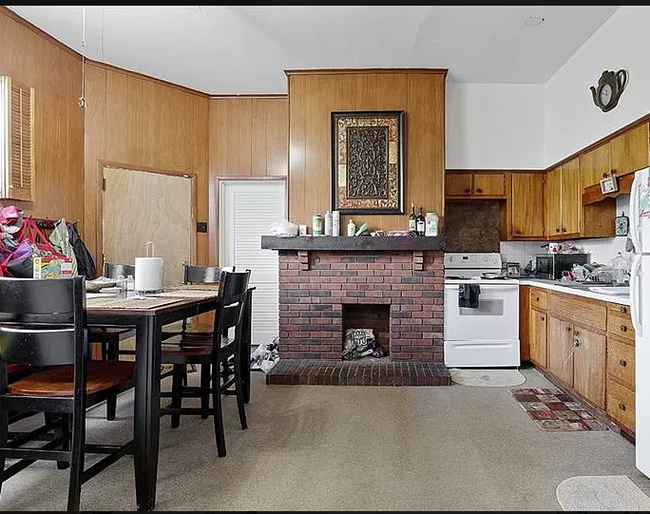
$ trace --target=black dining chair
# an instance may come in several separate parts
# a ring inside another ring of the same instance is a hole
[[[249,364],[241,362],[241,345],[243,336],[244,316],[249,290],[250,269],[245,271],[224,271],[221,276],[213,328],[212,332],[203,339],[197,337],[185,338],[181,335],[163,341],[161,361],[173,365],[172,384],[171,392],[162,392],[161,396],[171,398],[171,403],[161,408],[161,415],[172,415],[171,427],[176,428],[180,425],[180,415],[200,415],[205,418],[212,414],[214,421],[217,452],[220,457],[226,456],[226,450],[223,424],[222,397],[234,389],[236,397],[241,428],[247,429],[242,376],[242,367]],[[199,364],[204,369],[209,370],[210,384],[206,386],[202,378],[199,386],[184,385],[185,371],[190,364]],[[182,399],[201,397],[201,407],[182,407]],[[208,408],[210,395],[212,399],[212,409]]]
[[[86,410],[111,396],[134,386],[134,362],[90,360],[86,320],[85,277],[79,277],[56,279],[30,279],[0,278],[0,485],[38,460],[54,460],[60,469],[70,467],[67,507],[68,511],[79,511],[82,485],[123,456],[133,452],[133,440],[120,445],[91,444],[86,441]],[[9,438],[9,416],[24,412],[44,412],[48,422],[19,437]],[[39,370],[7,383],[7,368],[10,363],[38,367]],[[104,454],[86,469],[85,457],[87,453]],[[39,446],[33,445],[42,440],[47,441]],[[50,437],[44,437],[44,426]]]
[[[102,327],[89,327],[89,340],[94,343],[99,343],[101,347],[102,360],[119,360],[120,355],[126,355],[135,356],[135,350],[120,348],[120,342],[136,336],[136,332],[134,328],[103,326]],[[125,278],[130,275],[135,277],[135,266],[127,264],[116,264],[104,262],[103,267],[103,271],[102,276],[106,278],[117,279],[121,276]],[[108,399],[106,407],[106,419],[111,420],[115,420],[117,405],[117,396]]]

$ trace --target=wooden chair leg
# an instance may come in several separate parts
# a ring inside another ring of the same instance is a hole
[[[225,437],[224,432],[222,410],[221,386],[220,384],[221,374],[217,372],[218,368],[218,364],[213,364],[213,368],[215,368],[215,372],[212,373],[212,388],[213,410],[213,417],[215,432],[215,436],[217,448],[218,457],[225,457],[226,455]]]
[[[236,398],[240,421],[241,429],[247,429],[247,423],[245,409],[245,402],[243,390],[243,382],[241,372],[239,352],[235,357],[234,373],[235,383],[235,388]]]
[[[106,348],[105,355],[105,360],[115,361],[119,359],[119,336],[117,336],[103,344]],[[116,419],[117,397],[117,393],[116,393],[108,398],[106,402],[106,419],[111,421]]]
[[[172,374],[172,393],[170,407],[175,408],[180,408],[182,404],[183,382],[184,377],[186,376],[185,365],[181,364],[174,364]],[[180,414],[171,414],[171,428],[178,428],[180,421]]]
[[[72,431],[70,473],[67,511],[79,511],[82,480],[82,474],[84,467],[85,424],[85,406],[81,409],[75,409],[72,421]]]
[[[71,418],[69,413],[58,415],[49,412],[45,412],[44,417],[46,424],[59,422],[59,426],[55,431],[55,437],[61,437],[63,441],[61,448],[64,451],[70,451],[70,424]],[[58,470],[69,469],[70,463],[65,461],[56,461]]]
[[[202,411],[201,418],[203,419],[207,419],[209,415],[210,380],[210,376],[211,366],[206,364],[201,364],[200,389],[201,387],[201,407]]]

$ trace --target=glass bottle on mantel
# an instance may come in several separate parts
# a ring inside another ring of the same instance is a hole
[[[416,233],[416,220],[415,207],[413,202],[411,205],[411,212],[408,219],[408,232],[411,234],[415,235]]]
[[[426,225],[426,220],[424,215],[423,214],[423,209],[421,206],[419,209],[419,213],[416,219],[416,234],[419,236],[423,236],[425,235]]]

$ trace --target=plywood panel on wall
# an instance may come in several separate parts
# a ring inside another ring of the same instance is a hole
[[[382,69],[378,70],[303,70],[287,71],[289,82],[289,217],[292,222],[310,224],[312,213],[323,213],[331,208],[331,134],[330,117],[332,111],[372,111],[401,110],[405,112],[404,148],[405,152],[405,195],[404,210],[408,214],[412,202],[425,211],[437,211],[443,220],[444,212],[445,88],[446,70],[432,69]],[[355,215],[343,216],[342,227],[350,217],[358,224],[365,221],[374,229],[392,230],[406,228],[407,220],[405,215]]]
[[[91,243],[94,249],[101,250],[101,182],[103,165],[107,164],[136,169],[154,170],[172,174],[185,174],[196,177],[197,192],[195,200],[196,217],[197,221],[207,221],[209,196],[208,189],[209,101],[208,95],[91,61],[86,67],[86,95],[88,104],[86,108],[86,187],[85,196],[87,226],[96,228]],[[196,239],[196,261],[203,264],[208,263],[208,234],[198,233]]]
[[[15,14],[4,6],[0,6],[0,74],[9,76],[15,81],[34,88],[35,102],[34,122],[35,174],[35,202],[13,202],[35,217],[78,221],[80,230],[84,235],[83,168],[83,150],[84,122],[83,111],[78,104],[78,99],[81,94],[81,57]],[[10,203],[0,200],[0,205]]]

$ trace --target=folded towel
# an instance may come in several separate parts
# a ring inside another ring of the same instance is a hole
[[[459,284],[459,307],[472,308],[479,308],[479,302],[480,288],[478,284]]]

